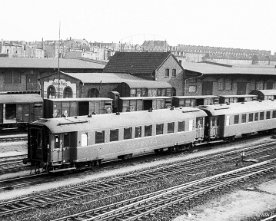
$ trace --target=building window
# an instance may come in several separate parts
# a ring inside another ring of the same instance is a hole
[[[156,135],[164,134],[163,133],[164,124],[157,124],[156,127]]]
[[[234,118],[234,124],[238,124],[239,122],[239,115],[235,115]]]
[[[87,97],[99,97],[99,90],[95,88],[92,88],[88,90]]]
[[[174,122],[169,123],[167,124],[168,128],[168,133],[174,133]]]
[[[128,128],[124,128],[124,139],[131,139],[132,137],[132,128],[130,127]]]
[[[115,130],[110,130],[110,142],[114,141],[118,141],[119,137],[119,130],[117,129],[113,129]]]
[[[148,136],[152,136],[152,125],[148,125],[150,126],[145,126],[145,137]]]
[[[105,137],[105,131],[96,131],[95,134],[95,141],[96,145],[98,143],[104,143]]]
[[[273,81],[270,81],[266,82],[266,89],[269,89],[267,90],[272,89],[273,89],[273,86],[274,82]]]
[[[14,73],[13,71],[13,82],[16,83],[21,83],[21,73]]]
[[[218,90],[224,90],[224,79],[222,78],[221,77],[218,81]]]
[[[176,77],[176,69],[172,69],[172,77]]]
[[[142,127],[140,126],[136,127],[135,128],[135,138],[137,138],[141,137],[142,133]]]
[[[232,79],[225,79],[225,90],[232,90]]]
[[[6,73],[5,71],[4,76],[4,83],[10,84],[11,82],[12,84],[12,73]]]
[[[270,119],[271,117],[271,113],[272,112],[268,111],[266,113],[266,119]]]
[[[73,97],[73,93],[71,87],[65,87],[63,94],[63,98],[72,98]]]
[[[169,69],[165,69],[165,77],[169,77]]]
[[[56,96],[56,91],[54,86],[50,85],[47,90],[47,98],[55,98]]]

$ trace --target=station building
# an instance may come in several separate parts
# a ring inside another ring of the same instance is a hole
[[[275,66],[260,66],[256,65],[238,66],[226,65],[210,63],[199,63],[183,62],[182,65],[185,70],[185,78],[183,84],[184,84],[185,92],[184,94],[189,96],[200,95],[241,95],[248,94],[254,90],[267,90],[276,89],[276,70]]]
[[[114,91],[118,92],[120,97],[143,97],[166,96],[171,96],[174,90],[170,84],[166,82],[159,82],[142,79],[132,75],[124,73],[72,73],[60,72],[60,75],[56,74],[40,78],[41,94],[43,98],[79,98],[106,97],[110,97],[110,92]]]
[[[109,73],[127,73],[140,78],[147,80],[156,81],[160,83],[163,82],[169,83],[174,89],[172,95],[184,95],[184,87],[183,83],[184,75],[184,70],[174,55],[169,52],[116,52],[110,59],[103,71]]]
[[[4,57],[0,59],[0,92],[13,92],[17,93],[32,92],[40,93],[40,85],[38,79],[46,76],[55,75],[58,70],[58,66],[62,71],[71,72],[103,72],[104,64],[88,61],[79,60],[75,59],[59,59],[59,63],[57,59],[48,59],[40,58],[42,59],[26,58],[8,58]]]

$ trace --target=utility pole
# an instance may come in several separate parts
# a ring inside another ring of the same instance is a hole
[[[59,24],[59,32],[58,47],[58,98],[60,98],[60,72],[59,67],[60,65],[59,64],[60,50],[60,21]]]

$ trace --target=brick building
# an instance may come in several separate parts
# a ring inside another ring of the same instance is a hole
[[[60,75],[52,75],[40,78],[41,90],[41,94],[43,98],[59,98],[68,97],[77,98],[100,97],[108,97],[110,92],[115,90],[119,91],[120,95],[124,97],[128,96],[132,96],[147,97],[157,95],[159,91],[164,92],[164,94],[160,93],[158,96],[163,96],[168,94],[171,95],[172,88],[169,83],[164,82],[157,84],[159,82],[146,80],[124,73],[69,73],[61,72]],[[145,94],[142,93],[144,88],[145,90]]]
[[[216,64],[204,63],[191,63],[186,62],[182,63],[185,73],[186,78],[184,82],[185,91],[185,95],[236,95],[249,94],[252,90],[275,89],[276,87],[276,68],[273,66],[266,66],[264,67],[252,65],[244,66],[236,66]]]
[[[168,82],[174,89],[173,95],[184,95],[184,89],[183,85],[184,77],[184,70],[175,57],[169,52],[116,52],[114,56],[112,56],[107,64],[104,69],[104,72],[117,73],[128,73],[135,76],[148,80],[153,80],[161,82]]]
[[[59,65],[60,71],[73,72],[102,72],[104,65],[102,64],[91,62],[73,59],[60,59],[58,64],[58,59],[42,59],[20,58],[0,58],[0,92],[5,92],[9,91],[18,92],[31,91],[36,92],[40,92],[40,87],[38,79],[42,77],[52,75],[57,73]]]

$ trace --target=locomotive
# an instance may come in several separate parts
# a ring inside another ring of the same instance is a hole
[[[74,117],[61,118],[41,119],[31,124],[28,130],[28,159],[32,165],[50,172],[76,169],[85,166],[91,166],[100,164],[105,161],[130,158],[139,155],[147,153],[156,153],[168,150],[170,151],[191,148],[198,143],[207,143],[216,140],[223,140],[232,141],[238,136],[249,135],[256,132],[273,131],[276,126],[276,101],[267,100],[265,101],[255,101],[243,103],[224,104],[216,105],[202,105],[197,108],[189,107],[142,111],[120,113],[104,115],[93,115]]]

